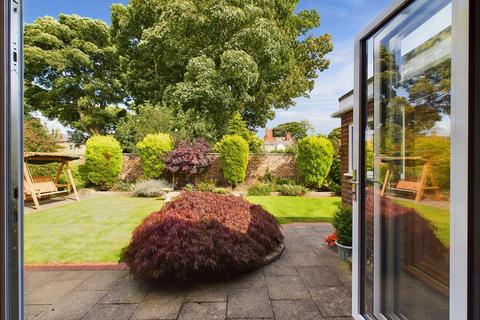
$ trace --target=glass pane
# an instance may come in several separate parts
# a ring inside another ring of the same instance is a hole
[[[367,123],[366,130],[373,130],[374,134],[365,133],[367,174],[366,205],[373,207],[374,216],[378,218],[379,242],[377,250],[381,250],[381,310],[389,319],[448,320],[450,199],[450,129],[451,29],[452,1],[440,0],[417,0],[389,23],[374,38],[374,85],[373,120],[372,129]]]
[[[374,91],[373,77],[374,67],[373,69],[374,56],[373,37],[366,42],[367,65],[365,69],[366,73],[366,77],[364,80],[367,85],[364,104],[366,108],[362,117],[363,121],[364,140],[364,148],[365,156],[364,161],[365,165],[364,176],[363,178],[365,182],[366,190],[371,190],[374,186],[374,178],[373,180],[374,170],[373,121],[373,89]],[[363,264],[362,284],[363,292],[363,308],[362,313],[365,315],[374,315],[374,291],[373,287],[374,281],[374,208],[372,197],[365,197],[365,204],[363,220],[364,221],[363,232],[364,245],[363,250],[364,259]]]

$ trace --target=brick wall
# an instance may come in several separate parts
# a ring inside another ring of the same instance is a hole
[[[343,175],[349,171],[348,165],[349,153],[350,146],[349,145],[349,125],[353,123],[353,111],[350,111],[343,114],[341,118],[341,157],[342,179],[342,201],[344,205],[350,206],[352,205],[351,188],[351,183],[350,181],[351,177]]]
[[[297,181],[299,180],[297,169],[296,160],[294,155],[286,154],[250,154],[246,180],[237,188],[245,189],[254,184],[268,172],[277,177],[285,177]],[[130,154],[124,154],[123,159],[123,166],[120,178],[124,180],[135,180],[142,175],[141,162],[138,155]],[[219,154],[210,154],[212,161],[211,166],[203,173],[197,177],[197,180],[207,181],[211,180],[222,186],[228,186],[224,179],[220,163],[220,158]]]

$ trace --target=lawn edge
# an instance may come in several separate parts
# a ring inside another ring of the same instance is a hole
[[[123,263],[70,263],[68,264],[27,264],[23,267],[25,271],[92,271],[115,270],[129,270],[127,264]]]

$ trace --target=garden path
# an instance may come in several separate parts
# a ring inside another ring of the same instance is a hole
[[[326,223],[283,225],[283,231],[285,236],[286,252],[278,261],[255,272],[226,281],[196,283],[189,286],[151,284],[134,280],[126,270],[84,271],[26,271],[26,319],[44,320],[48,319],[71,320],[143,320],[175,319],[184,320],[243,319],[300,320],[330,320],[351,319],[351,275],[348,265],[340,261],[335,251],[327,247],[323,240],[332,230],[332,226]]]

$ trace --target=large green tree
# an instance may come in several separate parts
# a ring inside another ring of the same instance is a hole
[[[308,136],[308,132],[313,131],[313,127],[308,120],[304,120],[299,122],[290,122],[281,124],[272,129],[274,137],[284,137],[287,133],[291,134],[293,138],[294,138],[298,141]]]
[[[103,21],[71,15],[60,15],[58,20],[51,17],[40,18],[33,23],[25,26],[25,99],[27,112],[37,110],[50,119],[58,119],[61,123],[74,129],[76,133],[85,136],[110,132],[114,129],[119,117],[125,116],[125,109],[117,106],[125,101],[125,95],[120,79],[122,75],[119,57],[117,50],[110,40],[109,28]]]
[[[265,126],[268,120],[274,118],[274,109],[287,109],[295,104],[294,98],[309,95],[319,71],[325,70],[330,63],[324,56],[333,49],[330,35],[311,36],[309,31],[319,26],[320,18],[316,10],[295,12],[299,0],[266,0],[260,1],[228,0],[131,0],[127,6],[119,5],[112,6],[112,22],[111,33],[121,55],[125,76],[124,80],[130,96],[138,103],[146,101],[164,104],[178,112],[194,112],[211,122],[217,139],[226,132],[229,119],[239,111],[250,129]]]

